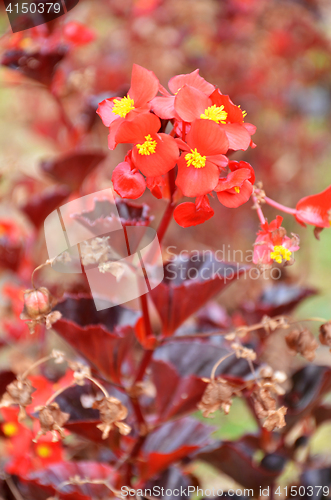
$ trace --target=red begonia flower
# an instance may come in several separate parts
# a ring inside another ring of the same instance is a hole
[[[72,44],[76,46],[80,46],[85,45],[95,40],[96,37],[95,32],[83,24],[76,21],[72,21],[65,24],[63,28],[63,33],[65,40]]]
[[[218,88],[210,97],[214,106],[219,107],[224,106],[224,110],[227,114],[226,123],[220,125],[225,131],[229,140],[229,148],[235,150],[246,150],[248,146],[255,147],[256,145],[251,141],[251,137],[256,131],[256,126],[249,123],[244,123],[246,112],[241,110],[240,106],[236,106],[227,95],[222,95]],[[248,139],[247,134],[249,135],[249,142],[247,146]]]
[[[229,141],[229,148],[233,150],[246,150],[249,146],[251,142],[251,135],[255,132],[256,128],[250,124],[244,124],[245,112],[242,111],[239,106],[234,105],[228,96],[222,95],[218,89],[213,92],[209,97],[199,90],[187,85],[180,89],[175,98],[175,109],[179,117],[184,121],[190,123],[199,118],[213,121],[219,125],[226,133]]]
[[[175,166],[179,156],[179,150],[175,140],[172,136],[162,133],[157,133],[161,126],[160,118],[150,113],[146,113],[135,117],[133,120],[124,123],[120,126],[116,134],[115,139],[115,143],[133,143],[135,145],[132,151],[132,161],[135,167],[141,171],[146,177],[156,177],[165,174]]]
[[[146,179],[146,183],[148,188],[151,192],[154,197],[158,199],[162,199],[163,195],[163,188],[164,188],[166,184],[164,179],[161,175],[157,177],[147,177]]]
[[[247,168],[240,168],[230,172],[225,178],[220,178],[217,186],[215,189],[219,201],[225,206],[229,208],[237,208],[248,201],[253,191],[253,185],[249,180],[251,176],[251,171]]]
[[[0,425],[1,430],[3,435],[7,440],[6,445],[6,449],[9,456],[14,457],[25,455],[30,448],[33,437],[32,432],[28,427],[23,424],[18,422],[18,408],[1,408],[1,415],[4,421]]]
[[[8,219],[0,219],[0,238],[4,236],[10,240],[10,242],[14,243],[19,242],[22,238],[22,231],[18,225],[18,224]]]
[[[253,168],[248,162],[242,161],[229,161],[228,168],[233,172],[239,169],[245,168],[250,170],[250,176],[248,179],[251,184],[254,184],[255,182],[255,173]]]
[[[145,191],[146,187],[146,183],[144,177],[138,172],[132,169],[128,162],[123,162],[118,165],[115,168],[112,175],[112,179],[114,190],[123,198],[136,199],[140,197]]]
[[[209,219],[214,216],[214,210],[210,206],[209,201],[207,196],[202,196],[197,198],[195,203],[191,202],[185,202],[177,206],[174,212],[174,218],[177,223],[184,228],[198,225],[203,223]]]
[[[119,125],[128,120],[131,120],[141,113],[149,111],[150,107],[150,101],[154,98],[158,91],[158,80],[154,73],[138,65],[134,64],[132,70],[131,85],[127,95],[123,98],[117,97],[104,100],[99,105],[97,112],[101,118],[105,126],[109,127],[109,134],[108,145],[110,149],[114,149],[116,145],[114,141]]]
[[[18,410],[11,408],[3,408],[1,413],[5,421],[0,425],[3,435],[7,438],[6,447],[9,459],[5,467],[6,472],[10,474],[21,475],[23,476],[32,471],[43,468],[52,463],[55,463],[63,460],[63,450],[61,442],[52,443],[52,436],[42,436],[36,444],[32,441],[35,437],[39,429],[39,424],[35,422],[33,430],[18,422]]]
[[[304,198],[299,201],[296,207],[296,214],[295,216],[298,222],[302,224],[302,225],[309,224],[319,227],[324,228],[330,227],[331,221],[331,186],[330,186],[322,192],[315,195],[308,196]]]
[[[178,117],[174,107],[175,97],[177,93],[184,85],[188,85],[204,93],[204,95],[209,96],[215,89],[214,85],[210,84],[199,75],[199,68],[191,73],[178,75],[170,79],[168,83],[169,89],[175,95],[171,95],[165,88],[160,85],[159,90],[165,97],[155,97],[151,103],[153,111],[162,119],[171,119]]]
[[[224,131],[221,130],[215,122],[199,119],[193,123],[191,129],[186,138],[187,144],[182,141],[178,141],[183,152],[178,162],[178,173],[176,181],[176,185],[180,188],[185,196],[192,197],[201,196],[209,193],[217,187],[219,176],[219,168],[223,168],[227,166],[228,160],[224,155],[228,149],[228,140]]]
[[[253,262],[256,264],[270,265],[274,262],[281,264],[291,261],[293,252],[297,251],[299,248],[299,241],[298,237],[294,235],[290,239],[286,234],[286,230],[281,225],[283,219],[281,216],[277,216],[269,225],[267,221],[263,224],[261,224],[261,229],[258,233],[254,246]]]

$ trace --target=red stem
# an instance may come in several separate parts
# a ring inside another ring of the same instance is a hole
[[[267,197],[264,198],[264,199],[267,204],[277,209],[289,214],[294,215],[297,213],[296,209],[293,209],[279,203]]]
[[[252,196],[252,198],[254,202],[259,219],[262,225],[263,224],[266,222],[266,221],[264,216],[260,205],[255,196]]]
[[[140,382],[143,378],[147,368],[151,360],[153,353],[153,351],[151,350],[146,350],[144,354],[143,358],[140,365],[135,379],[135,383]]]
[[[169,186],[171,195],[169,203],[167,208],[164,214],[158,229],[157,234],[160,243],[161,243],[167,229],[172,218],[172,214],[175,207],[173,200],[173,194],[176,188],[175,183],[175,173],[173,168],[168,174]],[[142,380],[150,362],[153,354],[153,350],[146,350],[145,352],[136,376],[135,383],[136,383]],[[152,331],[148,310],[147,295],[143,295],[141,298],[141,303],[144,320],[146,335],[147,337],[153,334]]]
[[[175,173],[173,168],[168,174],[170,193],[170,200],[160,223],[157,234],[160,243],[161,243],[172,218],[172,214],[176,204],[173,201],[173,195],[176,189],[175,182]],[[143,314],[146,337],[152,336],[153,334],[148,308],[147,294],[145,294],[140,297],[141,308]],[[153,355],[153,350],[145,350],[144,354],[137,372],[134,383],[135,384],[142,381]],[[131,454],[127,470],[127,484],[131,484],[132,468],[132,463],[137,456],[146,438],[147,437],[141,436],[137,441],[135,446]],[[133,400],[132,401],[137,420],[141,424],[145,424],[145,420],[141,408],[138,398]]]
[[[168,174],[170,192],[171,194],[170,200],[167,208],[163,216],[157,231],[157,235],[160,243],[162,242],[164,236],[167,229],[172,218],[172,214],[175,207],[173,200],[173,194],[175,190],[175,181],[174,168]],[[146,334],[147,337],[153,335],[152,329],[149,316],[147,298],[147,294],[140,296],[141,307],[142,309]],[[146,350],[140,365],[135,379],[135,383],[136,383],[142,380],[150,362],[152,358],[153,352],[152,350]]]
[[[172,215],[175,207],[175,205],[171,200],[168,205],[162,219],[158,229],[157,232],[158,239],[160,243],[161,243],[169,225],[172,219]]]
[[[175,173],[173,168],[172,170],[168,172],[168,177],[170,192],[170,200],[157,230],[157,235],[160,243],[161,243],[169,225],[172,219],[172,215],[175,207],[175,204],[173,200],[173,195],[175,191],[176,187],[175,182]]]
[[[143,315],[145,329],[146,337],[149,337],[153,335],[153,333],[149,315],[148,304],[147,298],[147,294],[145,294],[140,296],[140,302]]]
[[[127,464],[125,477],[126,477],[125,481],[125,485],[130,486],[132,485],[133,471],[133,464],[138,456],[141,449],[145,441],[147,436],[140,436],[137,440],[132,450],[129,458],[126,464],[126,466]]]
[[[136,416],[137,420],[137,421],[139,424],[139,430],[141,430],[142,425],[145,431],[146,427],[146,422],[140,405],[138,399],[131,397],[130,400]]]

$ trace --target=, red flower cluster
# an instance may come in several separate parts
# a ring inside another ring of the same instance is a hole
[[[0,411],[4,421],[0,426],[2,433],[6,439],[6,451],[10,459],[6,465],[6,473],[24,476],[33,470],[42,469],[53,463],[62,461],[64,458],[62,443],[58,442],[52,442],[51,436],[42,436],[37,443],[33,442],[39,430],[39,425],[36,420],[32,429],[23,424],[18,422],[18,410],[11,408],[4,408]]]
[[[267,266],[275,262],[279,264],[286,263],[293,263],[293,253],[299,249],[299,240],[296,235],[292,235],[292,239],[286,236],[286,230],[281,225],[283,219],[281,216],[277,216],[270,224],[267,221],[263,224],[261,224],[261,228],[256,239],[254,249],[253,262],[256,264]]]
[[[6,44],[6,48],[19,50],[20,49],[31,53],[40,48],[44,52],[49,52],[54,50],[61,46],[74,47],[84,46],[94,41],[96,36],[94,31],[80,22],[74,21],[70,21],[61,26],[51,32],[46,24],[40,25],[25,31],[21,31],[13,34]]]
[[[215,192],[220,203],[228,208],[236,208],[247,202],[254,193],[255,174],[253,167],[245,161],[229,161],[229,153],[255,146],[251,139],[257,127],[245,122],[246,112],[232,102],[230,98],[201,77],[198,70],[186,75],[177,75],[168,82],[172,95],[159,83],[157,77],[150,71],[135,64],[132,71],[131,86],[126,96],[107,99],[101,102],[97,111],[103,122],[109,129],[108,147],[113,150],[119,143],[129,143],[134,145],[125,158],[113,171],[112,180],[115,191],[123,198],[136,199],[144,193],[147,187],[156,198],[167,197],[169,184],[164,177],[177,166],[175,181],[172,185],[177,186],[176,200],[183,196],[196,198],[195,203],[185,201],[173,209],[174,220],[183,227],[195,226],[209,220],[214,214],[207,197]],[[280,226],[279,217],[269,225],[261,216],[262,229],[257,236],[253,262],[268,265],[273,261],[278,263],[290,262],[292,253],[299,248],[293,240],[287,237]],[[331,187],[319,194],[302,199],[294,210],[283,206],[266,197],[264,201],[294,215],[300,224],[312,224],[321,228],[330,226]],[[169,134],[164,133],[170,123],[173,127]],[[159,90],[162,96],[155,96]],[[174,199],[174,190],[170,195]]]
[[[195,204],[187,201],[175,208],[174,217],[178,224],[184,227],[200,224],[209,219],[214,213],[209,204],[208,195],[215,191],[218,199],[224,206],[231,208],[237,207],[248,201],[252,194],[255,175],[252,167],[246,162],[229,162],[227,153],[239,150],[245,150],[250,146],[255,147],[251,140],[251,135],[256,132],[253,125],[244,123],[245,113],[226,96],[200,76],[199,69],[187,75],[174,76],[169,82],[169,87],[173,95],[161,86],[153,72],[134,64],[132,73],[131,86],[126,97],[107,99],[100,103],[97,112],[109,130],[108,144],[110,149],[114,149],[118,143],[130,143],[135,145],[128,154],[124,163],[120,163],[114,170],[112,178],[115,191],[122,197],[135,199],[142,195],[147,186],[156,198],[161,198],[163,189],[166,184],[164,176],[178,165],[178,170],[175,185],[179,188],[176,199],[182,195],[196,198]],[[169,121],[173,127],[169,135],[164,133]],[[156,97],[158,89],[163,96]]]

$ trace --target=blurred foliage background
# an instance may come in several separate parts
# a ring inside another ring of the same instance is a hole
[[[107,151],[107,131],[95,113],[97,103],[106,97],[120,95],[127,92],[132,64],[136,63],[154,71],[164,87],[172,76],[200,68],[200,74],[247,111],[247,121],[257,126],[257,134],[253,137],[257,149],[235,154],[234,159],[242,159],[251,163],[268,196],[293,208],[301,197],[324,190],[331,182],[331,3],[326,0],[81,0],[78,6],[60,21],[76,20],[95,30],[96,37],[92,44],[73,49],[59,65],[54,85],[72,122],[88,131],[78,146],[82,149],[97,145],[108,153],[106,168],[97,171],[95,181],[100,187],[109,185],[113,168],[122,160],[125,149],[121,145],[113,152]],[[40,171],[40,160],[71,150],[66,133],[59,124],[59,110],[51,95],[39,84],[3,66],[0,71],[0,216],[16,218],[29,232],[31,224],[16,210],[29,198],[29,191],[18,181],[23,177],[37,179],[46,190],[49,182]],[[177,253],[182,250],[230,248],[230,252],[240,249],[244,252],[251,249],[258,226],[258,221],[249,203],[235,210],[227,209],[213,200],[214,218],[201,226],[183,230],[173,220],[164,245],[175,245]],[[308,285],[318,289],[319,294],[305,301],[296,312],[301,317],[317,316],[329,318],[331,295],[330,279],[331,259],[331,232],[325,229],[317,242],[311,228],[304,229],[286,214],[283,224],[287,231],[300,234],[301,248],[296,254],[296,264],[283,273],[282,280]],[[254,430],[254,423],[238,401],[231,412],[231,418],[223,416],[216,421],[220,437],[234,439],[244,431]],[[234,285],[232,292],[219,301],[233,311],[240,302],[254,298],[267,283],[246,280]],[[1,48],[4,53],[9,48],[8,21],[4,8],[0,16]],[[150,204],[156,225],[166,205],[145,194],[143,200]],[[274,209],[266,206],[265,213],[270,221],[278,214]],[[44,251],[41,241],[39,259]],[[322,363],[330,363],[323,354]]]

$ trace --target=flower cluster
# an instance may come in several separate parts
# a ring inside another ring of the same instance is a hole
[[[184,227],[200,224],[212,217],[214,212],[210,206],[208,196],[215,192],[218,199],[224,206],[234,208],[246,203],[252,194],[255,177],[253,169],[247,162],[228,161],[228,153],[255,146],[250,137],[255,133],[255,126],[244,122],[246,113],[233,103],[228,96],[223,94],[199,75],[199,69],[187,75],[174,76],[169,82],[170,93],[161,85],[153,72],[134,64],[132,73],[131,86],[126,96],[107,99],[100,103],[97,113],[109,130],[108,146],[112,151],[119,143],[129,143],[134,145],[127,155],[124,161],[115,168],[112,178],[114,189],[121,197],[135,199],[142,196],[147,186],[155,197],[161,198],[167,190],[167,175],[178,165],[175,183],[177,189],[176,198],[179,199],[183,196],[195,198],[195,202],[184,202],[177,206],[174,212],[174,217],[178,224]],[[159,91],[163,96],[156,96]]]
[[[266,221],[261,225],[261,229],[258,233],[254,248],[254,254],[253,259],[254,263],[265,266],[270,266],[274,261],[278,264],[286,264],[293,263],[293,253],[299,249],[299,238],[294,234],[290,239],[286,234],[286,230],[281,225],[283,219],[281,216],[277,216],[270,224]]]
[[[294,263],[293,253],[299,249],[299,239],[294,233],[290,238],[281,225],[282,217],[278,215],[270,224],[264,217],[260,204],[266,203],[291,215],[302,225],[311,224],[316,226],[315,233],[317,239],[322,230],[331,224],[331,186],[321,193],[301,199],[294,210],[268,198],[258,184],[254,187],[255,175],[253,167],[245,161],[231,161],[228,156],[237,151],[256,147],[251,138],[257,127],[245,122],[246,114],[225,95],[199,75],[199,70],[171,78],[169,82],[170,93],[159,82],[154,73],[138,65],[133,65],[131,85],[127,95],[104,100],[100,103],[97,112],[109,130],[108,145],[112,151],[118,144],[134,144],[127,154],[124,161],[117,165],[113,172],[112,179],[115,191],[123,198],[136,199],[148,188],[156,198],[169,197],[174,218],[181,227],[194,226],[205,222],[215,214],[208,198],[215,196],[224,207],[233,208],[241,206],[252,197],[262,226],[255,241],[253,262],[266,269],[274,264],[287,265]],[[174,205],[184,197],[195,198],[194,202],[186,201]]]
[[[1,409],[1,415],[4,421],[0,426],[1,431],[6,439],[5,448],[5,452],[10,458],[6,465],[5,470],[8,474],[24,475],[32,470],[36,470],[44,468],[53,463],[59,462],[64,459],[64,454],[62,446],[60,442],[52,442],[51,436],[44,436],[35,443],[35,438],[39,431],[38,422],[34,422],[32,428],[24,424],[19,421],[16,409],[12,408]]]
[[[61,47],[69,48],[83,46],[92,42],[95,38],[95,33],[89,28],[80,22],[74,21],[70,21],[50,32],[46,24],[43,24],[27,30],[14,33],[5,43],[6,48],[10,50],[22,50],[28,54],[32,54],[41,49],[44,53],[51,52]]]

